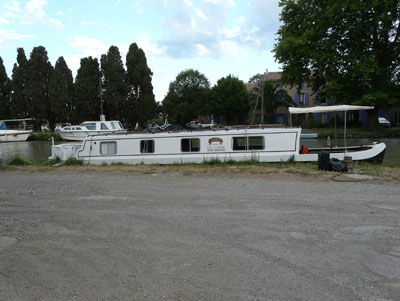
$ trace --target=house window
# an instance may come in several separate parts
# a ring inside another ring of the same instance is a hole
[[[154,153],[154,140],[141,140],[140,143],[140,149],[141,153]]]
[[[199,152],[200,150],[200,139],[198,138],[190,138],[188,139],[182,139],[181,142],[181,151],[184,152]]]
[[[328,99],[326,98],[321,98],[320,100],[320,104],[327,104],[328,103]]]
[[[354,112],[347,112],[347,117],[348,121],[352,121],[355,120],[355,116]]]
[[[264,137],[262,136],[252,136],[250,137],[233,137],[233,150],[257,150],[264,149]]]
[[[109,155],[116,154],[117,150],[116,149],[116,142],[101,142],[100,147],[100,151],[102,155]]]
[[[299,93],[299,103],[300,105],[304,105],[305,103],[305,93]]]

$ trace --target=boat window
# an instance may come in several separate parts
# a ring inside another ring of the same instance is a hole
[[[114,131],[116,129],[115,122],[111,122],[111,126]]]
[[[77,127],[76,130],[83,130],[79,127]]]
[[[71,128],[70,127],[67,127],[63,128],[63,130],[71,130]]]
[[[247,141],[246,137],[233,137],[233,150],[246,150],[247,148]]]
[[[191,138],[189,139],[182,139],[181,142],[181,151],[184,152],[199,152],[200,150],[200,139],[198,138]]]
[[[89,130],[96,130],[96,124],[94,123],[84,123],[83,125]]]
[[[264,137],[262,136],[251,136],[253,137],[248,137],[248,149],[251,150],[259,150],[264,149]]]
[[[262,136],[252,136],[250,137],[233,137],[233,150],[257,150],[264,149],[264,137]]]
[[[116,154],[117,150],[116,149],[116,142],[101,142],[100,147],[100,151],[102,155],[107,155]]]
[[[140,149],[141,153],[154,153],[154,140],[141,140],[140,143]]]
[[[118,123],[121,129],[125,129],[124,128],[120,122],[118,120]]]
[[[105,123],[101,123],[101,130],[109,130],[109,129],[106,125]]]

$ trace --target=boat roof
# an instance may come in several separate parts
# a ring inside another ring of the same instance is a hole
[[[90,137],[97,139],[109,139],[125,137],[145,138],[148,139],[159,137],[172,136],[185,136],[192,137],[196,136],[225,135],[233,135],[236,133],[246,133],[253,134],[260,133],[264,131],[273,132],[300,130],[302,128],[280,127],[258,127],[256,128],[235,128],[203,129],[186,130],[186,129],[175,131],[168,131],[146,132],[137,132],[119,133],[115,133],[96,135],[91,135],[86,139],[90,139]]]
[[[292,114],[316,113],[332,112],[341,111],[341,112],[346,111],[370,110],[374,109],[374,106],[366,106],[344,105],[334,105],[332,106],[318,106],[302,108],[293,107],[289,107],[289,113]]]

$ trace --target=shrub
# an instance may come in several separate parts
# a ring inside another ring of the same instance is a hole
[[[12,157],[8,162],[7,165],[20,166],[24,166],[31,165],[31,162],[25,159],[21,158],[17,156],[14,156],[16,157]]]
[[[74,158],[70,158],[65,161],[64,165],[71,166],[82,166],[84,161],[80,160]]]

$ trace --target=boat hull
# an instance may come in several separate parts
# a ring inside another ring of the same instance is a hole
[[[26,130],[28,131],[22,130],[0,130],[0,142],[11,142],[26,141],[31,134],[32,132],[32,130]]]
[[[313,162],[318,161],[318,152],[325,151],[330,153],[330,158],[335,158],[339,160],[343,161],[345,156],[347,157],[351,157],[353,161],[364,161],[369,163],[378,164],[382,164],[386,148],[386,143],[380,143],[376,144],[361,146],[356,146],[344,148],[345,147],[325,148],[319,148],[309,149],[309,153],[305,154],[298,154],[295,158],[296,161],[303,162]]]

